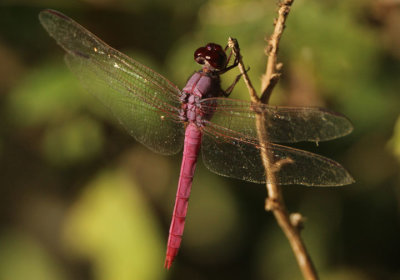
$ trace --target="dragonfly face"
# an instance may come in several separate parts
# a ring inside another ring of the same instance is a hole
[[[220,45],[213,43],[208,43],[205,47],[201,47],[196,50],[194,54],[194,58],[196,62],[202,65],[210,70],[222,70],[226,67],[228,62],[227,57],[225,52]]]

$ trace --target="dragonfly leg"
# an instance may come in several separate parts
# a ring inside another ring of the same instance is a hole
[[[237,57],[234,62],[231,66],[227,67],[226,67],[223,69],[219,71],[218,72],[219,75],[221,75],[236,67],[238,64],[239,63]]]
[[[238,57],[235,56],[235,59],[232,65],[228,66],[229,63],[231,59],[233,53],[232,49],[226,61],[226,63],[223,69],[219,70],[218,73],[220,75],[225,73],[230,70],[234,68],[239,64],[239,60]],[[225,53],[229,46],[227,45],[224,50]]]
[[[233,83],[224,91],[223,92],[223,96],[228,97],[230,95],[234,88],[236,84],[237,84],[241,77],[244,73],[240,73],[242,74],[237,75]],[[245,69],[245,73],[250,70],[250,66],[246,71]]]
[[[232,50],[231,50],[227,59],[226,62],[224,69],[229,68],[227,67],[231,59],[233,52]],[[234,66],[229,69],[229,70],[238,65],[238,60],[236,57],[235,60],[233,64]],[[226,45],[226,46],[224,49],[225,54],[226,52],[229,47],[229,45]]]

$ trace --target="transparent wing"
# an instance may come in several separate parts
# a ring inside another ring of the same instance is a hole
[[[255,122],[256,112],[263,113],[266,117],[265,125],[267,129],[269,141],[276,142],[325,141],[346,135],[352,131],[352,126],[348,119],[342,115],[319,108],[295,107],[280,107],[264,105],[256,106],[246,101],[218,98],[203,99],[201,109],[206,114],[212,115],[211,121],[204,121],[202,147],[203,161],[210,170],[218,174],[257,183],[265,183],[265,173],[260,154],[260,149]],[[318,155],[304,151],[267,142],[267,151],[274,163],[279,163],[275,175],[277,184],[297,184],[313,186],[334,186],[350,184],[353,180],[349,174],[341,165],[334,161]]]
[[[266,118],[264,124],[268,132],[268,138],[269,142],[288,143],[306,141],[310,141],[314,142],[325,141],[341,137],[350,133],[353,129],[351,122],[343,115],[320,108],[312,107],[281,107],[265,105],[257,106],[250,102],[238,100],[222,98],[210,98],[202,100],[202,110],[213,115],[210,121],[206,121],[206,126],[211,127],[213,131],[218,131],[219,135],[224,135],[229,138],[246,139],[245,141],[258,141],[257,132],[255,122],[256,112],[261,112],[265,114]]]
[[[239,141],[235,139],[220,135],[210,127],[203,127],[202,149],[203,161],[207,168],[220,175],[257,183],[265,183],[266,179],[265,173],[260,154],[260,149],[257,141]],[[308,152],[275,144],[269,143],[267,146],[267,150],[273,162],[278,163],[280,168],[275,172],[275,178],[277,183],[282,185],[297,184],[311,186],[335,186],[346,185],[355,181],[349,174],[340,164],[330,159]]]
[[[46,31],[67,51],[66,61],[71,70],[75,73],[85,87],[112,111],[126,129],[135,139],[148,147],[152,150],[164,154],[174,154],[180,150],[183,142],[184,128],[179,118],[180,99],[179,101],[180,92],[178,88],[162,76],[112,48],[74,21],[61,13],[51,10],[46,10],[39,13],[39,18]]]

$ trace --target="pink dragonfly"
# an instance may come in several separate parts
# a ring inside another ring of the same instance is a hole
[[[46,30],[66,52],[65,59],[67,64],[85,87],[108,107],[132,136],[151,150],[161,154],[170,155],[177,153],[183,148],[183,156],[175,204],[169,234],[165,263],[165,267],[169,269],[178,252],[182,237],[190,192],[196,163],[201,145],[204,164],[212,171],[220,175],[257,183],[263,183],[267,180],[260,156],[260,147],[255,125],[255,112],[263,112],[268,116],[265,124],[270,142],[266,146],[273,162],[289,159],[288,163],[283,165],[275,172],[277,184],[298,184],[312,186],[338,186],[352,183],[353,179],[340,164],[330,159],[308,152],[272,143],[290,143],[304,141],[325,141],[348,135],[352,130],[352,126],[348,119],[342,115],[321,108],[299,107],[256,106],[250,102],[225,98],[229,94],[233,87],[226,91],[221,90],[219,75],[233,68],[235,64],[227,66],[230,60],[221,46],[211,43],[195,51],[195,61],[202,65],[202,69],[192,75],[182,90],[159,74],[112,48],[70,18],[54,10],[43,10],[38,17]]]

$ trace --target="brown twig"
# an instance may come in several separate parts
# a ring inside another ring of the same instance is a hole
[[[285,27],[285,23],[288,15],[290,11],[291,6],[294,0],[285,0],[279,4],[278,17],[275,21],[275,27],[273,32],[271,36],[268,41],[268,44],[265,50],[265,52],[268,57],[266,69],[266,73],[263,75],[261,85],[261,99],[264,103],[268,103],[271,94],[274,87],[279,79],[281,74],[280,71],[282,67],[281,63],[277,64],[277,55],[279,47],[279,43]]]
[[[243,78],[247,87],[249,91],[250,97],[252,102],[257,103],[261,102],[249,78],[245,69],[241,54],[240,53],[240,49],[237,40],[233,38],[229,37],[228,42],[228,47],[232,49],[233,53],[238,61],[238,67],[243,76]]]
[[[310,257],[302,240],[300,234],[303,218],[299,213],[289,215],[284,202],[280,187],[277,184],[275,173],[279,170],[279,166],[283,164],[290,164],[290,160],[283,162],[274,162],[268,150],[268,132],[265,126],[266,115],[261,109],[256,115],[256,124],[260,145],[261,156],[265,170],[267,181],[266,186],[268,193],[265,206],[266,210],[272,211],[279,225],[282,229],[289,241],[301,271],[305,279],[319,279]],[[284,0],[279,4],[278,17],[275,22],[275,26],[274,31],[269,40],[266,50],[268,57],[266,72],[263,76],[261,88],[262,93],[261,98],[259,98],[246,72],[237,41],[229,37],[228,44],[232,49],[237,58],[239,63],[239,67],[249,91],[252,102],[258,105],[267,104],[272,92],[280,77],[281,73],[282,64],[277,62],[277,57],[279,42],[285,26],[285,22],[289,13],[292,4],[294,0]]]

